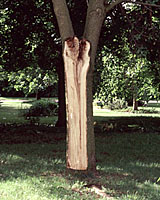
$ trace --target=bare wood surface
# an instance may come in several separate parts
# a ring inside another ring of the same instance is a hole
[[[90,43],[84,39],[80,41],[75,37],[69,39],[65,41],[64,52],[63,56],[64,56],[65,69],[66,87],[66,96],[67,118],[67,167],[71,169],[80,170],[86,170],[88,167],[87,140],[87,85],[86,87],[87,81],[87,73],[89,69],[90,61],[89,53],[90,47]]]

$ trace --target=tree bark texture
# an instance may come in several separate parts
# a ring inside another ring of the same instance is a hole
[[[58,116],[58,121],[56,123],[56,127],[65,127],[66,129],[66,112],[65,95],[65,89],[64,72],[64,67],[63,58],[60,58],[59,61],[59,65],[57,66],[58,82],[58,99],[59,103]]]
[[[63,56],[64,56],[65,69],[66,87],[66,96],[67,118],[67,141],[68,145],[67,150],[67,167],[71,169],[80,170],[88,170],[88,156],[94,156],[92,155],[88,155],[88,149],[87,144],[88,146],[87,135],[87,100],[86,102],[87,96],[87,75],[90,65],[90,56],[89,58],[90,43],[84,39],[80,41],[75,37],[65,40],[64,52]]]
[[[91,58],[89,71],[87,75],[87,104],[88,124],[88,144],[88,154],[92,154],[92,152],[95,152],[95,140],[94,136],[93,117],[93,104],[92,106],[93,99],[93,95],[92,91],[93,85],[93,73],[95,62],[96,53],[100,34],[102,25],[104,21],[104,19],[106,15],[104,0],[90,0],[89,2],[86,19],[84,32],[83,37],[87,39],[90,42],[91,46],[90,56]],[[92,155],[88,157],[89,169],[94,170],[93,163],[90,167],[90,163],[96,162],[95,161],[95,157],[94,159]]]
[[[138,110],[138,103],[136,97],[136,95],[133,95],[133,109],[134,111]]]
[[[56,16],[59,28],[60,36],[61,36],[62,44],[63,45],[65,40],[70,37],[73,37],[74,36],[74,32],[72,24],[69,13],[66,2],[66,0],[52,0],[53,4],[54,11]]]

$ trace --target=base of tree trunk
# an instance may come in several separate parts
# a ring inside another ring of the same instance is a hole
[[[64,121],[58,120],[55,125],[55,127],[59,127],[66,128],[66,121]]]

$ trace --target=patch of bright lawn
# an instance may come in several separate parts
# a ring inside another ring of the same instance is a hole
[[[11,123],[24,124],[29,123],[29,121],[25,119],[22,115],[23,115],[23,111],[28,108],[33,104],[29,103],[36,99],[30,98],[26,98],[28,99],[22,98],[8,98],[0,97],[1,106],[0,109],[0,122],[3,123],[8,124],[6,123],[13,124]],[[56,122],[57,118],[58,117],[52,116],[48,116],[50,117],[40,117],[40,119],[39,123],[42,124],[53,124]]]
[[[160,161],[159,157],[160,153],[160,135],[153,133],[143,133],[121,134],[115,133],[105,134],[100,133],[96,135],[96,149],[97,169],[97,173],[88,175],[81,173],[75,172],[67,172],[65,164],[65,140],[56,140],[57,135],[53,140],[51,144],[15,144],[11,145],[1,144],[0,147],[0,200],[33,200],[74,199],[78,200],[87,199],[114,199],[126,200],[130,199],[155,200],[160,200],[160,185],[157,181],[160,174]]]
[[[130,112],[126,110],[120,111],[122,110],[116,110],[102,109],[95,107],[94,106],[93,112],[94,110],[94,115],[96,118],[101,117],[160,117],[160,108],[155,108],[155,109],[151,107],[152,108],[146,107],[142,107],[144,108],[140,107],[139,110],[139,111],[134,112]],[[144,112],[145,111],[147,112]]]

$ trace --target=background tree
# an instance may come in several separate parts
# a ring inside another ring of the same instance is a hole
[[[156,91],[157,86],[154,86],[154,73],[151,71],[150,66],[151,64],[145,57],[141,56],[138,58],[133,55],[128,48],[126,43],[123,50],[122,50],[124,55],[123,59],[116,56],[111,53],[106,53],[107,50],[103,52],[102,57],[103,55],[103,68],[98,68],[98,65],[96,70],[102,70],[100,73],[100,81],[97,87],[96,93],[95,94],[95,98],[107,104],[111,102],[115,99],[124,99],[130,103],[133,98],[134,102],[134,106],[133,110],[138,109],[136,101],[140,100],[144,100],[147,102],[152,98],[158,95]]]
[[[61,115],[63,114],[65,109],[64,88],[63,62],[60,56],[61,46],[59,35],[56,28],[57,24],[54,14],[51,0],[43,1],[36,1],[32,0],[27,2],[20,0],[15,0],[11,2],[7,0],[7,1],[0,1],[1,9],[0,13],[1,17],[0,24],[1,22],[0,31],[1,35],[0,46],[0,56],[1,54],[0,64],[4,72],[12,73],[12,75],[17,73],[17,77],[19,77],[21,72],[25,73],[25,68],[32,70],[32,73],[30,72],[31,77],[30,80],[34,77],[31,74],[35,74],[35,70],[40,69],[39,73],[45,70],[52,70],[48,73],[53,74],[54,69],[56,68],[58,73],[58,86],[59,90],[58,94],[59,102],[58,126],[65,126],[65,114]],[[4,78],[1,85],[1,90],[8,87],[8,81]],[[25,85],[29,84],[26,77],[22,82],[26,81]],[[32,89],[36,85],[31,81]],[[18,89],[25,87],[15,87]],[[13,76],[9,75],[10,79]],[[55,80],[54,82],[52,85],[55,85]]]
[[[108,61],[113,63],[113,66],[117,65],[117,67],[121,65],[121,68],[118,73],[118,67],[117,72],[118,81],[115,77],[115,81],[111,81],[114,85],[114,90],[111,91],[109,88],[104,87],[101,88],[101,95],[104,88],[103,96],[108,89],[106,96],[110,95],[115,92],[119,94],[121,90],[123,95],[123,97],[128,99],[127,94],[124,94],[122,91],[128,91],[122,87],[121,88],[124,78],[123,74],[126,69],[124,65],[128,64],[127,68],[131,66],[130,72],[133,73],[133,69],[137,64],[138,60],[142,58],[145,59],[145,63],[146,63],[143,67],[143,73],[139,73],[139,77],[144,77],[144,71],[145,71],[147,80],[150,77],[152,81],[149,81],[150,85],[149,90],[153,87],[152,91],[152,95],[154,90],[159,87],[158,81],[159,61],[157,61],[158,56],[150,58],[150,56],[153,54],[149,52],[154,52],[156,56],[159,50],[157,47],[154,50],[154,46],[159,45],[159,38],[157,34],[159,30],[158,25],[158,21],[154,22],[156,17],[160,15],[158,3],[157,5],[147,4],[143,4],[143,2],[139,1],[138,4],[119,4],[113,12],[109,12],[102,29],[100,40],[100,42],[106,45],[102,46],[100,44],[99,48],[98,55],[100,55],[97,61],[99,60],[96,70],[96,75],[97,71],[99,75],[97,76],[95,85],[99,85],[96,83],[108,82],[103,75],[103,80],[98,78],[102,72],[107,76],[107,72],[103,71],[103,64],[100,68],[100,62],[104,61],[105,53],[108,55],[112,55],[113,61]],[[141,95],[147,91],[142,86],[141,88]],[[113,73],[108,69],[110,76],[116,77],[116,75],[112,75],[115,71]],[[132,94],[133,89],[129,92]],[[111,68],[116,70],[116,67]],[[141,98],[138,94],[138,99]],[[134,87],[136,89],[136,83]],[[97,90],[97,94],[100,92]],[[150,92],[147,92],[148,96]],[[154,3],[153,1],[149,3]],[[134,103],[135,105],[138,103]]]
[[[31,67],[26,67],[25,69],[17,71],[18,72],[12,72],[8,73],[8,80],[9,84],[8,86],[8,90],[12,90],[13,87],[16,91],[21,91],[24,93],[25,97],[27,97],[31,94],[36,94],[36,98],[37,100],[39,99],[44,95],[48,88],[52,88],[52,91],[49,91],[49,94],[46,96],[50,97],[51,94],[56,95],[57,93],[57,79],[56,74],[54,71],[48,70],[42,70],[37,66]],[[33,70],[34,67],[34,72]]]

